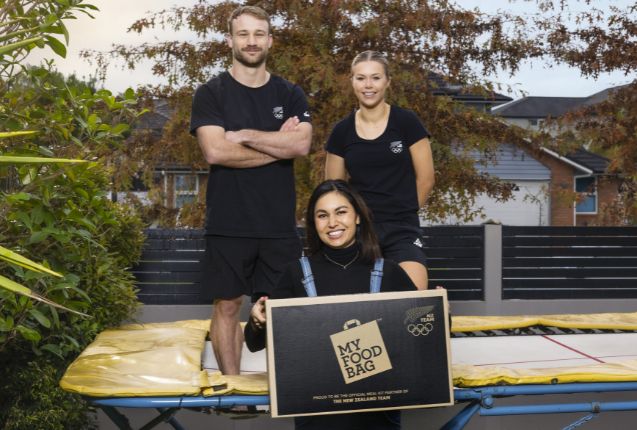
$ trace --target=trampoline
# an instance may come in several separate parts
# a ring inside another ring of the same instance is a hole
[[[602,412],[637,410],[637,313],[602,314],[501,317],[454,317],[451,342],[455,401],[467,405],[443,426],[443,430],[462,430],[475,415],[488,416],[565,413],[570,412],[589,413],[563,429],[575,429]],[[95,406],[101,408],[119,429],[132,429],[123,411],[129,408],[149,408],[158,410],[157,416],[140,428],[150,429],[165,421],[178,430],[184,429],[175,415],[181,409],[228,411],[237,406],[249,406],[251,410],[267,411],[269,403],[264,352],[251,354],[244,350],[241,376],[223,376],[218,371],[209,344],[205,340],[208,321],[182,321],[171,323],[133,325],[103,332],[71,365],[61,381],[62,388],[82,395]],[[630,400],[621,402],[560,403],[500,405],[498,399],[514,396],[630,392]]]

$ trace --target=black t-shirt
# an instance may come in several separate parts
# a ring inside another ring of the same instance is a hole
[[[367,140],[358,136],[355,125],[355,112],[336,124],[327,142],[326,151],[344,158],[346,168],[350,176],[350,183],[362,196],[373,214],[374,222],[403,222],[418,226],[418,202],[415,173],[409,148],[418,141],[430,135],[413,111],[391,106],[387,127],[379,137],[373,140]]]
[[[206,199],[206,233],[229,236],[266,238],[291,237],[296,235],[294,174],[292,158],[253,168],[234,168],[217,165],[210,165]],[[217,125],[228,131],[247,129],[263,131],[278,131],[285,120],[297,115],[300,121],[310,122],[307,100],[301,88],[275,75],[271,75],[269,81],[261,87],[253,88],[242,85],[226,71],[197,88],[193,100],[190,131],[193,136],[199,126]]]

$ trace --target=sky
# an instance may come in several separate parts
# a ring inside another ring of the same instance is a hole
[[[70,35],[67,58],[63,59],[52,54],[47,49],[39,50],[30,56],[30,63],[37,63],[43,58],[54,58],[59,71],[65,74],[75,73],[79,77],[89,77],[95,74],[95,67],[79,57],[80,51],[85,49],[108,50],[113,43],[138,44],[155,40],[165,40],[170,37],[174,38],[174,34],[167,34],[161,31],[140,35],[125,31],[137,19],[143,17],[149,12],[156,12],[176,5],[185,6],[195,4],[198,0],[88,0],[101,10],[95,13],[95,20],[80,14],[77,20],[68,20],[67,25]],[[637,73],[627,76],[622,73],[604,74],[596,80],[582,77],[578,70],[564,66],[554,66],[548,70],[543,63],[525,63],[519,72],[513,76],[501,75],[497,77],[499,82],[513,87],[517,92],[508,95],[514,98],[520,97],[522,91],[528,95],[535,96],[585,97],[613,86],[629,83],[637,77]],[[123,70],[119,67],[110,67],[104,86],[117,94],[130,86],[160,83],[150,72],[150,65],[139,64],[135,71]],[[500,8],[508,9],[514,7],[528,9],[532,4],[522,2],[512,7],[507,0],[482,1],[478,0],[456,0],[459,5],[469,8],[478,6],[486,12],[491,13]],[[615,5],[627,4],[630,0],[613,0]]]

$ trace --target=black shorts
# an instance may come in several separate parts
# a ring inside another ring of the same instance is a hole
[[[249,238],[206,235],[206,252],[202,261],[201,299],[212,303],[215,299],[232,299],[245,295],[252,296],[270,293],[277,283],[286,264],[300,257],[302,248],[300,239],[296,237],[286,238]]]
[[[392,223],[376,223],[374,225],[381,249],[383,257],[394,261],[398,263],[409,261],[415,261],[427,266],[427,260],[424,247],[425,243],[420,227],[413,226],[408,224]]]

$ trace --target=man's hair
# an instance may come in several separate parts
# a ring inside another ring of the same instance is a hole
[[[315,210],[317,202],[323,195],[333,192],[335,192],[346,198],[352,206],[360,221],[356,235],[356,239],[361,248],[361,256],[364,261],[372,262],[377,258],[381,257],[380,247],[373,226],[370,212],[362,197],[346,182],[342,180],[326,180],[317,186],[310,197],[306,213],[306,240],[308,248],[308,254],[312,255],[319,252],[324,245],[320,239],[316,228],[315,217]]]
[[[383,66],[386,77],[390,78],[389,68],[389,64],[386,56],[382,53],[378,51],[368,50],[358,54],[353,60],[351,66],[352,70],[355,65],[361,62],[368,61],[374,61],[379,63]]]
[[[244,14],[250,15],[258,19],[266,21],[268,25],[268,33],[271,33],[271,28],[270,17],[266,11],[259,7],[255,6],[241,6],[233,10],[228,20],[228,31],[231,36],[232,34],[232,24],[233,20]]]

